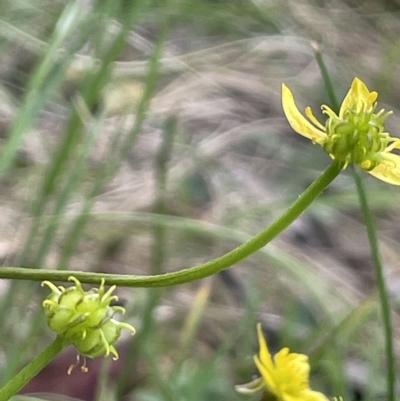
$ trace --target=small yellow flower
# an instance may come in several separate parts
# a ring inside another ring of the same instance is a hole
[[[310,368],[307,355],[291,353],[288,348],[284,348],[277,353],[274,357],[270,355],[265,338],[263,336],[261,324],[257,324],[257,329],[260,348],[259,355],[254,356],[255,363],[262,377],[244,385],[236,386],[236,390],[242,393],[252,393],[263,390],[267,393],[265,399],[269,399],[277,401],[328,401],[327,397],[321,393],[310,389],[309,384],[309,374]]]
[[[305,108],[305,114],[308,120],[303,116],[296,106],[292,92],[286,85],[282,83],[282,103],[284,112],[293,130],[323,147],[324,151],[332,158],[342,162],[345,169],[349,163],[354,163],[375,177],[390,184],[400,185],[400,156],[392,153],[392,149],[400,149],[400,140],[384,132],[384,120],[393,112],[387,112],[383,109],[376,113],[375,110],[377,105],[376,100],[378,96],[377,92],[370,92],[364,83],[359,79],[355,77],[349,91],[343,101],[338,115],[326,105],[322,105],[322,113],[328,116],[325,125],[321,124],[314,115],[310,107]]]
[[[110,287],[106,292],[103,279],[99,288],[84,291],[80,282],[74,276],[68,279],[76,284],[68,288],[58,287],[48,281],[44,281],[41,286],[46,285],[51,289],[50,295],[43,302],[43,307],[46,315],[49,328],[62,338],[66,343],[73,344],[81,355],[91,357],[108,356],[110,353],[114,355],[114,359],[118,359],[118,354],[113,344],[119,339],[122,329],[129,329],[132,334],[136,333],[134,327],[126,323],[118,321],[112,318],[116,312],[126,312],[122,306],[111,306],[112,302],[119,298],[112,294],[116,286]]]

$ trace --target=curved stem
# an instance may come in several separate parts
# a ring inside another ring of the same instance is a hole
[[[329,167],[303,192],[281,216],[265,229],[246,242],[222,256],[203,264],[175,272],[156,275],[145,276],[93,273],[78,271],[54,271],[12,267],[0,267],[0,277],[5,279],[65,281],[72,275],[80,281],[84,283],[100,284],[101,279],[105,279],[106,284],[130,287],[161,287],[177,285],[203,278],[219,272],[242,260],[266,245],[286,228],[304,212],[307,208],[339,174],[344,165],[334,160]]]
[[[367,197],[360,177],[357,170],[357,167],[353,165],[353,175],[355,180],[360,203],[365,223],[367,230],[372,259],[373,261],[379,294],[385,339],[386,351],[387,381],[388,401],[395,401],[395,383],[396,381],[392,326],[390,306],[389,301],[389,297],[387,289],[378,247],[378,243],[372,214],[368,204]]]
[[[34,377],[53,359],[59,354],[64,347],[63,342],[61,338],[57,337],[49,346],[38,355],[27,365],[7,383],[4,387],[0,389],[0,401],[6,401],[8,400],[19,391]]]

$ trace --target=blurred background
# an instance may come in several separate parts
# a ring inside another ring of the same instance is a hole
[[[281,110],[281,85],[284,81],[295,94],[300,110],[310,105],[319,117],[320,104],[330,104],[311,44],[318,45],[341,102],[355,75],[379,93],[378,107],[394,111],[387,121],[387,131],[398,137],[400,122],[400,2],[395,0],[172,0],[166,1],[124,0],[1,0],[0,11],[0,260],[6,266],[136,274],[158,274],[201,264],[236,247],[276,219],[330,163],[329,157],[317,146],[292,131]],[[346,170],[291,227],[266,247],[229,270],[197,282],[164,289],[118,288],[117,293],[127,309],[125,320],[137,327],[137,334],[118,343],[120,359],[114,363],[111,358],[88,360],[89,373],[75,369],[69,377],[65,372],[76,359],[76,350],[69,348],[23,390],[45,400],[185,400],[198,401],[259,399],[236,394],[233,385],[249,382],[257,373],[252,356],[257,352],[256,323],[261,322],[273,353],[285,346],[310,356],[312,387],[330,396],[343,396],[345,400],[386,400],[383,336],[376,287],[368,243],[351,172]],[[0,380],[3,384],[54,338],[47,328],[40,304],[49,292],[36,282],[1,281],[0,286]],[[400,353],[399,189],[362,174],[376,221],[380,248],[392,301],[396,354]]]

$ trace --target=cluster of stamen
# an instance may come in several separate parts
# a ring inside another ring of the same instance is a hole
[[[359,165],[366,170],[371,170],[377,166],[380,162],[378,153],[389,149],[392,142],[397,140],[390,137],[388,133],[384,132],[384,121],[391,112],[386,112],[382,109],[378,113],[374,113],[376,105],[376,102],[368,109],[361,107],[359,111],[355,108],[345,110],[341,118],[335,114],[332,110],[325,106],[323,108],[323,112],[329,116],[325,126],[327,137],[323,145],[324,150],[333,158],[343,162],[346,166],[351,163]]]

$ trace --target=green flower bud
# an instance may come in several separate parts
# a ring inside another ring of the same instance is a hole
[[[41,284],[50,287],[51,293],[43,302],[43,307],[46,315],[49,328],[66,341],[74,345],[80,354],[89,357],[108,356],[110,353],[114,355],[114,359],[118,359],[118,353],[113,345],[118,339],[123,328],[130,330],[132,334],[136,333],[134,327],[126,323],[118,322],[112,318],[117,311],[125,313],[125,308],[118,306],[109,306],[112,301],[118,300],[117,296],[112,294],[116,287],[114,285],[105,291],[103,278],[99,288],[93,288],[88,291],[84,291],[80,282],[74,276],[68,279],[76,284],[68,288],[58,287],[46,280]]]

